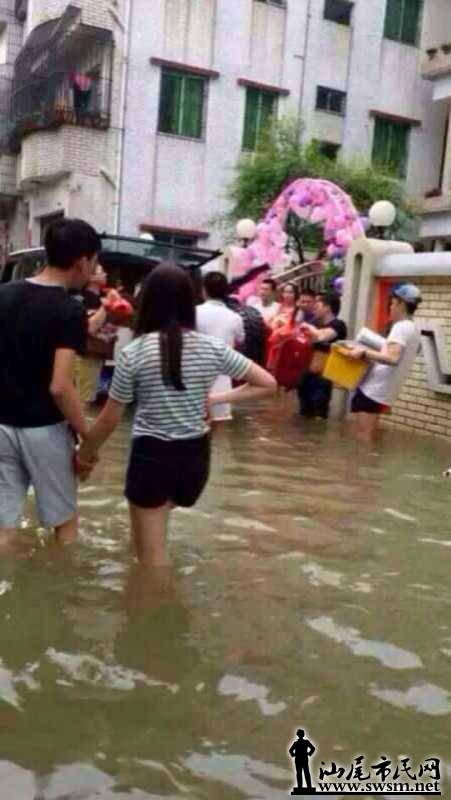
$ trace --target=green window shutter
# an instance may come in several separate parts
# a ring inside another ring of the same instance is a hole
[[[242,146],[244,150],[254,150],[256,146],[257,141],[259,114],[259,107],[260,91],[249,88],[246,91],[246,102],[243,141]]]
[[[187,137],[199,139],[202,138],[203,103],[204,89],[204,80],[197,78],[187,76],[183,78],[183,96],[180,131],[180,134]]]
[[[404,0],[387,0],[384,34],[384,37],[390,39],[398,41],[400,38],[402,25],[404,2]]]
[[[408,146],[410,126],[406,124],[395,123],[382,118],[376,118],[375,123],[372,160],[375,165],[383,168],[395,174],[400,177],[404,177],[406,173],[408,157]]]
[[[388,121],[380,118],[376,118],[375,121],[373,147],[372,160],[375,165],[386,167],[387,165],[389,154],[389,125]]]
[[[422,8],[422,0],[404,0],[404,9],[402,22],[401,37],[400,36],[402,42],[415,45],[418,39],[419,26]]]
[[[408,141],[410,126],[399,124],[391,124],[390,138],[389,165],[390,169],[396,174],[401,177],[405,177],[407,169],[408,151]]]
[[[259,110],[257,132],[257,140],[256,145],[258,145],[258,141],[262,133],[266,130],[274,116],[276,104],[276,97],[274,94],[266,92],[260,92],[259,105]]]
[[[173,73],[167,72],[162,73],[159,119],[159,131],[164,133],[179,134],[179,121],[182,97],[182,77]]]

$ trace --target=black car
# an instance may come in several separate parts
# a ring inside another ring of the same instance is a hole
[[[170,259],[191,273],[196,289],[200,290],[202,267],[220,256],[222,252],[198,248],[192,248],[161,244],[145,239],[114,236],[102,234],[102,250],[99,256],[99,260],[108,275],[108,283],[112,286],[121,284],[130,294],[134,294],[136,286],[141,283],[150,270],[163,261]],[[46,265],[46,256],[44,248],[40,247],[17,251],[10,254],[0,274],[0,283],[29,278],[38,273]]]

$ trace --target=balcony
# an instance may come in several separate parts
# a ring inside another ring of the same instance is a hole
[[[451,211],[451,192],[437,193],[431,196],[425,197],[423,201],[421,210],[423,214],[430,214],[447,212]]]
[[[451,43],[449,44],[444,44],[438,47],[432,47],[427,50],[422,65],[421,72],[423,79],[434,81],[433,97],[435,101],[451,98]]]
[[[9,140],[11,129],[10,113],[11,95],[12,84],[11,69],[4,65],[0,67],[0,155],[10,152]]]
[[[60,19],[42,24],[32,32],[15,65],[11,100],[12,146],[15,151],[20,150],[22,139],[35,131],[50,130],[66,125],[73,125],[104,130],[110,127],[112,82],[113,40],[111,31],[82,24],[80,9],[70,5]]]

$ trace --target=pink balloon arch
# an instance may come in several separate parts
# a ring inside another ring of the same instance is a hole
[[[364,224],[357,211],[350,196],[329,180],[303,178],[294,181],[282,191],[257,227],[256,237],[247,248],[231,247],[231,277],[238,277],[254,267],[267,264],[270,269],[277,272],[290,265],[290,258],[285,251],[288,238],[283,228],[290,211],[307,222],[322,226],[327,255],[332,260],[344,257],[353,240],[365,235]],[[256,285],[262,278],[257,278],[239,291],[242,300],[255,292]]]

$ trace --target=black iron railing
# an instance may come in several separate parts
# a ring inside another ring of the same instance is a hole
[[[10,109],[11,105],[12,77],[12,71],[6,64],[0,67],[0,156],[9,152],[9,139],[11,131]]]
[[[80,8],[69,4],[61,18],[43,23],[33,30],[15,62],[10,115],[13,127],[12,146],[19,150],[21,139],[27,134],[37,130],[49,129],[68,124],[100,129],[106,129],[110,126],[112,76],[114,43],[111,31],[82,23]]]
[[[25,135],[34,131],[54,128],[66,124],[102,129],[108,128],[110,124],[111,94],[111,80],[82,75],[83,80],[78,79],[77,74],[56,73],[46,78],[36,79],[15,90],[12,98],[11,111],[11,118],[17,134]]]

